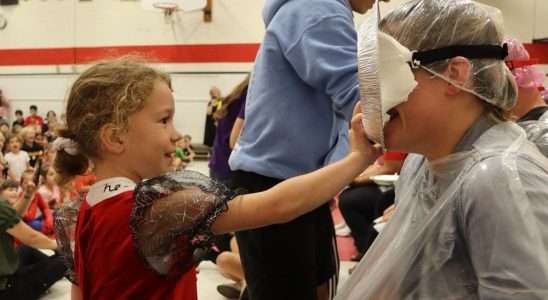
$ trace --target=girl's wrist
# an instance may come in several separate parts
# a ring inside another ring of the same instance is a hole
[[[360,165],[364,169],[371,164],[371,162],[375,160],[372,158],[373,154],[374,153],[368,152],[352,151],[348,156],[351,160]]]

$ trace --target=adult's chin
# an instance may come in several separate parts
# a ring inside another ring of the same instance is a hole
[[[384,142],[385,148],[391,151],[398,145],[397,130],[396,130],[394,122],[391,121],[384,127],[383,131],[384,137]]]

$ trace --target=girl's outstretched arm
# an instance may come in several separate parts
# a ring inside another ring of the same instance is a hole
[[[358,105],[353,118],[350,134],[351,151],[349,155],[342,160],[311,173],[285,180],[267,191],[240,196],[229,202],[227,212],[220,215],[211,228],[213,233],[217,234],[265,226],[277,223],[287,222],[316,208],[327,202],[338,193],[368,166],[373,163],[382,152],[379,145],[374,146],[370,144],[363,129]]]
[[[311,173],[286,180],[266,191],[234,197],[235,193],[222,185],[197,172],[185,171],[168,173],[139,183],[135,189],[134,206],[130,219],[130,227],[138,255],[146,260],[149,266],[159,274],[175,278],[188,270],[180,266],[190,267],[189,260],[196,247],[200,247],[209,242],[212,233],[216,234],[253,228],[286,222],[315,209],[328,201],[339,192],[379,156],[381,152],[380,145],[371,146],[361,124],[361,114],[356,109],[350,133],[351,152],[347,157],[333,164]]]

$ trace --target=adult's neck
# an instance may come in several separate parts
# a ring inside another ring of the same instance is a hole
[[[535,88],[527,88],[529,89],[522,88],[518,88],[518,99],[516,105],[512,108],[511,113],[519,119],[526,115],[530,111],[538,107],[547,106],[547,105],[542,98],[540,92]]]
[[[431,138],[424,155],[428,161],[433,161],[451,155],[455,150],[467,132],[480,116],[484,113],[485,109],[478,98],[468,93],[463,93],[453,99],[452,105],[448,109],[448,113],[444,116],[445,118],[442,124],[433,124],[433,126],[440,126],[441,130],[437,130],[438,135]]]

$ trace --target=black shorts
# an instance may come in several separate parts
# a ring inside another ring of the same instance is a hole
[[[328,283],[332,298],[335,292],[337,283],[339,266],[333,222],[329,205],[325,204],[317,209],[287,223],[268,226],[262,228],[237,232],[236,234],[250,299],[268,300],[293,299],[305,300],[317,298],[316,286]],[[232,180],[233,187],[245,189],[248,193],[264,191],[284,180],[267,177],[246,171],[236,171]]]

